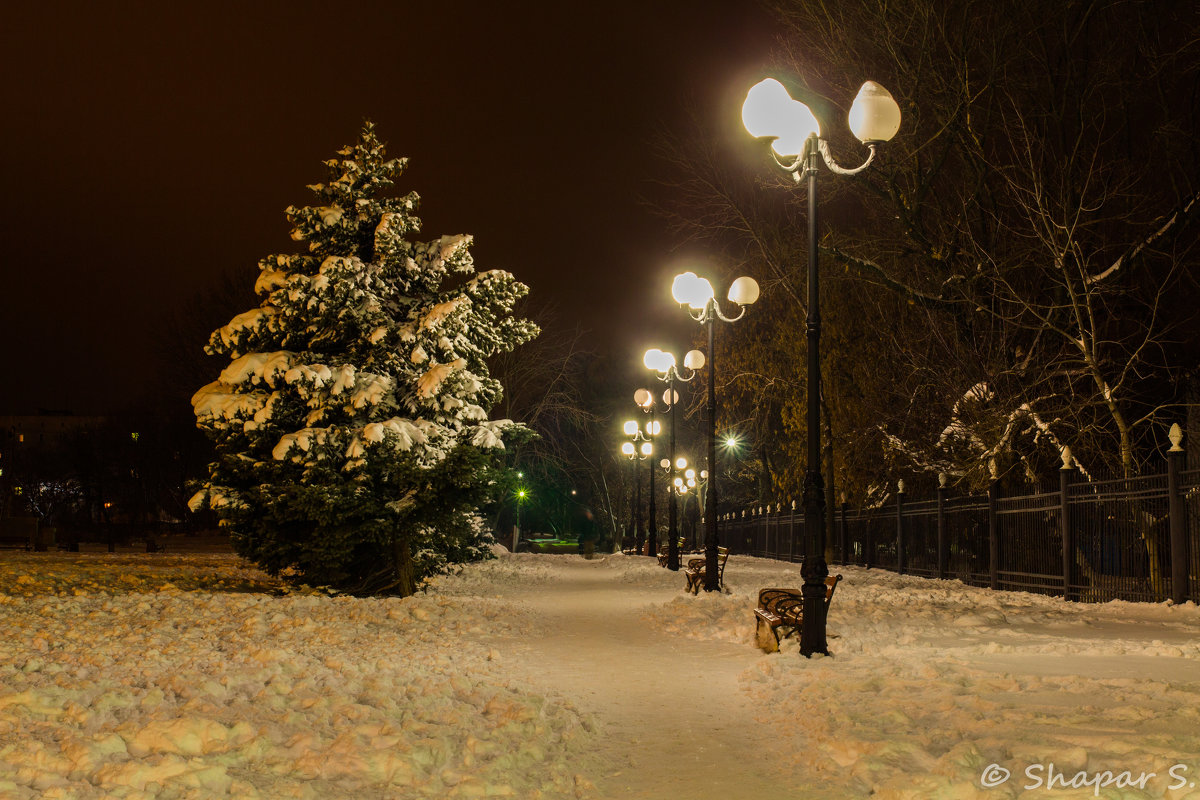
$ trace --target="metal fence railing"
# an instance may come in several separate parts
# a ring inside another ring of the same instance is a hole
[[[994,489],[986,495],[953,497],[943,487],[934,499],[911,502],[900,492],[888,507],[852,510],[844,506],[826,510],[833,518],[831,541],[821,542],[832,564],[854,564],[935,578],[955,578],[971,585],[1058,595],[1079,601],[1200,601],[1200,470],[1182,470],[1182,453],[1171,453],[1165,473],[1103,481],[1081,481],[1073,470],[1062,470],[1057,488],[1052,486],[1032,494],[1004,497]],[[720,541],[734,552],[788,561],[801,561],[808,547],[802,510],[794,508],[727,514],[720,521]]]

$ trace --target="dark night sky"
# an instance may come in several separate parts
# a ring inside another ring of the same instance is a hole
[[[633,0],[608,3],[364,2],[347,3],[21,3],[7,9],[0,36],[4,122],[0,129],[3,181],[0,247],[5,279],[0,294],[0,413],[29,413],[43,406],[85,413],[118,408],[155,383],[154,339],[164,308],[181,308],[229,269],[241,269],[249,287],[259,257],[294,250],[282,209],[311,200],[305,185],[325,178],[321,161],[355,139],[362,120],[373,119],[392,156],[409,156],[410,168],[398,189],[422,194],[423,238],[471,232],[478,267],[508,269],[592,330],[593,341],[632,361],[648,346],[684,338],[691,328],[669,298],[669,280],[687,257],[644,201],[663,191],[653,181],[668,173],[654,151],[657,128],[687,136],[684,111],[736,123],[741,96],[768,62],[771,26],[755,3]]]

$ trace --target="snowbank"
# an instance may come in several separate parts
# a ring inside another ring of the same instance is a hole
[[[752,606],[760,586],[800,586],[799,566],[733,556],[726,571],[728,592],[695,597],[682,593],[683,577],[638,557],[515,554],[467,567],[435,580],[427,593],[403,600],[330,597],[318,592],[291,593],[230,555],[0,554],[0,624],[0,796],[7,798],[395,798],[508,796],[526,798],[630,797],[664,767],[642,743],[638,725],[671,725],[696,697],[696,686],[671,686],[686,648],[691,669],[707,681],[732,668],[728,705],[708,759],[731,784],[712,791],[735,799],[749,769],[788,798],[1200,798],[1200,610],[1193,605],[1076,604],[846,567],[828,619],[834,658],[802,659],[791,639],[769,657],[754,650]],[[617,642],[632,647],[639,675],[667,675],[651,708],[628,708],[629,674],[602,656]],[[696,797],[681,770],[655,798]],[[746,764],[731,743],[766,741],[762,763]],[[537,645],[565,630],[575,637],[557,650]],[[569,652],[576,661],[557,672],[545,660]],[[1074,789],[1045,790],[1052,775]],[[576,702],[582,686],[592,693],[589,708]],[[560,606],[571,620],[552,618]]]
[[[423,595],[404,600],[263,594],[271,582],[230,556],[116,558],[21,555],[0,559],[0,574],[15,593],[0,596],[0,614],[6,634],[0,646],[0,795],[7,798],[336,797],[574,797],[576,780],[571,764],[587,736],[589,722],[562,701],[510,688],[502,655],[486,645],[497,634],[525,634],[531,621],[504,600]]]

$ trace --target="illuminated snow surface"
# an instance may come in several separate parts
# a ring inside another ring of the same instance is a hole
[[[760,800],[819,798],[1200,798],[1200,609],[1114,602],[1088,606],[846,567],[829,616],[831,658],[803,659],[792,641],[778,655],[754,649],[751,607],[760,586],[800,586],[797,565],[733,556],[725,573],[731,593],[692,597],[682,592],[683,578],[642,557],[522,554],[473,565],[409,599],[360,599],[281,591],[271,580],[229,555],[41,554],[0,553],[0,798],[620,798]],[[1046,790],[1051,775],[1078,788]]]

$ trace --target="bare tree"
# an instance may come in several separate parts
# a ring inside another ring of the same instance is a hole
[[[1150,15],[1138,3],[933,0],[819,2],[780,0],[771,4],[783,28],[774,73],[817,113],[835,152],[859,148],[845,129],[844,108],[866,78],[891,87],[905,114],[900,135],[882,151],[881,164],[856,178],[824,181],[822,188],[824,295],[824,393],[840,482],[863,500],[896,463],[933,475],[943,471],[974,487],[1008,477],[1031,480],[1058,464],[1060,448],[1069,444],[1085,471],[1135,474],[1156,454],[1162,429],[1183,412],[1178,377],[1196,364],[1196,224],[1200,211],[1200,155],[1193,134],[1200,117],[1200,20],[1194,3],[1161,2]],[[805,202],[785,176],[772,174],[748,137],[734,144],[713,133],[671,143],[681,177],[681,204],[668,211],[683,233],[720,248],[730,263],[763,278],[766,300],[791,308],[787,326],[744,327],[730,335],[757,337],[753,346],[735,346],[726,357],[750,382],[730,395],[731,413],[779,422],[792,439],[771,462],[797,461],[804,443],[789,420],[802,405],[802,296]],[[776,468],[779,481],[794,481],[787,468]]]

